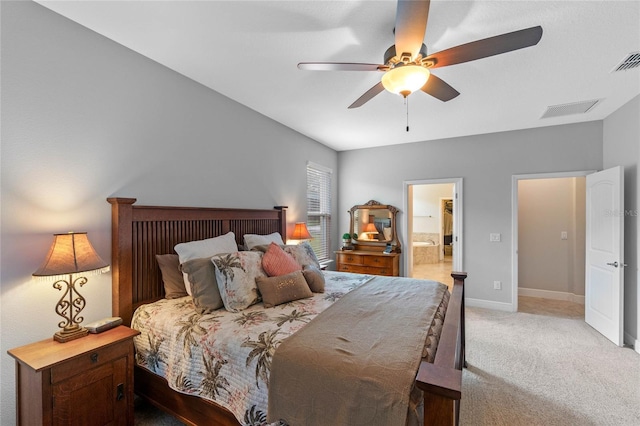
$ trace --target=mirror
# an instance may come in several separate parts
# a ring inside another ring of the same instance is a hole
[[[392,252],[400,252],[400,244],[397,238],[396,229],[396,215],[398,211],[394,206],[381,204],[375,200],[371,200],[365,204],[353,206],[350,210],[350,232],[352,236],[357,235],[353,240],[356,249],[365,250],[375,250],[379,248],[383,250],[390,244]]]

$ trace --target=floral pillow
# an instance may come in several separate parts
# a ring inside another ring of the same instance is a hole
[[[256,283],[256,278],[266,276],[262,268],[262,252],[256,251],[242,251],[230,253],[214,255],[211,259],[215,267],[215,273],[219,291],[225,308],[231,312],[238,312],[245,309],[261,300]]]
[[[284,251],[292,255],[299,265],[303,267],[307,265],[311,265],[316,267],[316,268],[320,269],[320,265],[316,255],[311,246],[308,242],[304,242],[298,245],[290,245],[284,246]]]

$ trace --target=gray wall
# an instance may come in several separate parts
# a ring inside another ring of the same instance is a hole
[[[625,341],[632,344],[634,339],[639,339],[638,332],[640,328],[640,316],[637,309],[640,304],[640,295],[638,291],[638,267],[640,263],[638,248],[640,241],[638,233],[638,203],[640,187],[638,183],[638,166],[640,159],[640,96],[637,96],[604,120],[603,135],[604,146],[603,155],[603,167],[607,168],[619,165],[624,166],[625,206],[624,233],[625,237],[624,248],[624,262],[628,265],[624,270],[625,292]],[[640,353],[640,344],[636,341],[636,350]]]
[[[306,218],[306,160],[310,160],[336,170],[338,153],[58,15],[32,2],[1,2],[2,57],[1,234],[0,317],[1,425],[15,424],[14,363],[6,353],[7,349],[53,336],[59,320],[53,309],[60,295],[48,284],[31,282],[31,274],[40,266],[52,241],[53,232],[87,231],[97,251],[105,260],[110,261],[110,207],[105,199],[110,196],[138,197],[138,204],[183,205],[259,208],[289,205],[288,223]],[[92,277],[81,290],[86,299],[85,322],[93,321],[111,315],[111,274]],[[338,178],[334,172],[334,195]]]
[[[463,223],[464,234],[463,267],[469,274],[466,295],[471,303],[482,302],[483,306],[506,309],[511,303],[511,279],[512,251],[511,208],[512,175],[553,172],[593,170],[602,168],[602,121],[473,136],[343,152],[339,152],[339,227],[346,230],[349,218],[346,212],[352,205],[360,204],[372,199],[403,208],[403,181],[413,180],[463,177],[464,212]],[[502,243],[489,242],[489,233],[501,233]],[[502,281],[502,290],[493,290],[493,280]],[[401,228],[402,244],[406,245],[406,236]],[[405,221],[402,211],[399,216],[400,224]],[[370,165],[375,164],[377,172],[372,172]]]
[[[518,180],[518,283],[519,289],[551,291],[562,293],[549,295],[533,292],[527,295],[542,297],[566,297],[571,300],[584,302],[585,282],[585,177],[573,178],[533,179]],[[567,239],[561,239],[561,232],[567,232]],[[583,296],[573,299],[572,295]]]

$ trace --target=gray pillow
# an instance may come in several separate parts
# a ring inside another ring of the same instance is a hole
[[[296,271],[286,275],[270,277],[256,277],[256,283],[261,294],[264,305],[267,308],[273,307],[277,305],[305,298],[314,297],[301,271]]]
[[[165,254],[161,255],[156,255],[156,259],[160,269],[164,286],[165,294],[165,299],[172,299],[187,296],[185,285],[182,273],[180,271],[179,257],[175,254]]]
[[[215,272],[215,267],[209,258],[203,258],[199,259],[194,259],[184,262],[181,266],[181,271],[186,274],[191,285],[191,289],[194,305],[197,311],[202,314],[210,313],[222,307],[223,303],[217,284]]]
[[[306,265],[303,269],[303,275],[311,291],[315,293],[324,293],[325,289],[325,278],[321,270],[311,265]]]

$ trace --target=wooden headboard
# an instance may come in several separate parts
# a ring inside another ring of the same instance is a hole
[[[277,231],[286,239],[286,206],[277,206],[270,210],[182,207],[136,206],[136,198],[107,198],[112,207],[112,315],[122,317],[124,325],[129,325],[133,312],[139,305],[157,300],[164,296],[164,288],[160,271],[155,256],[159,254],[174,253],[174,246],[179,243],[210,238],[232,232],[234,233],[238,244],[243,244],[243,234],[269,234]]]

